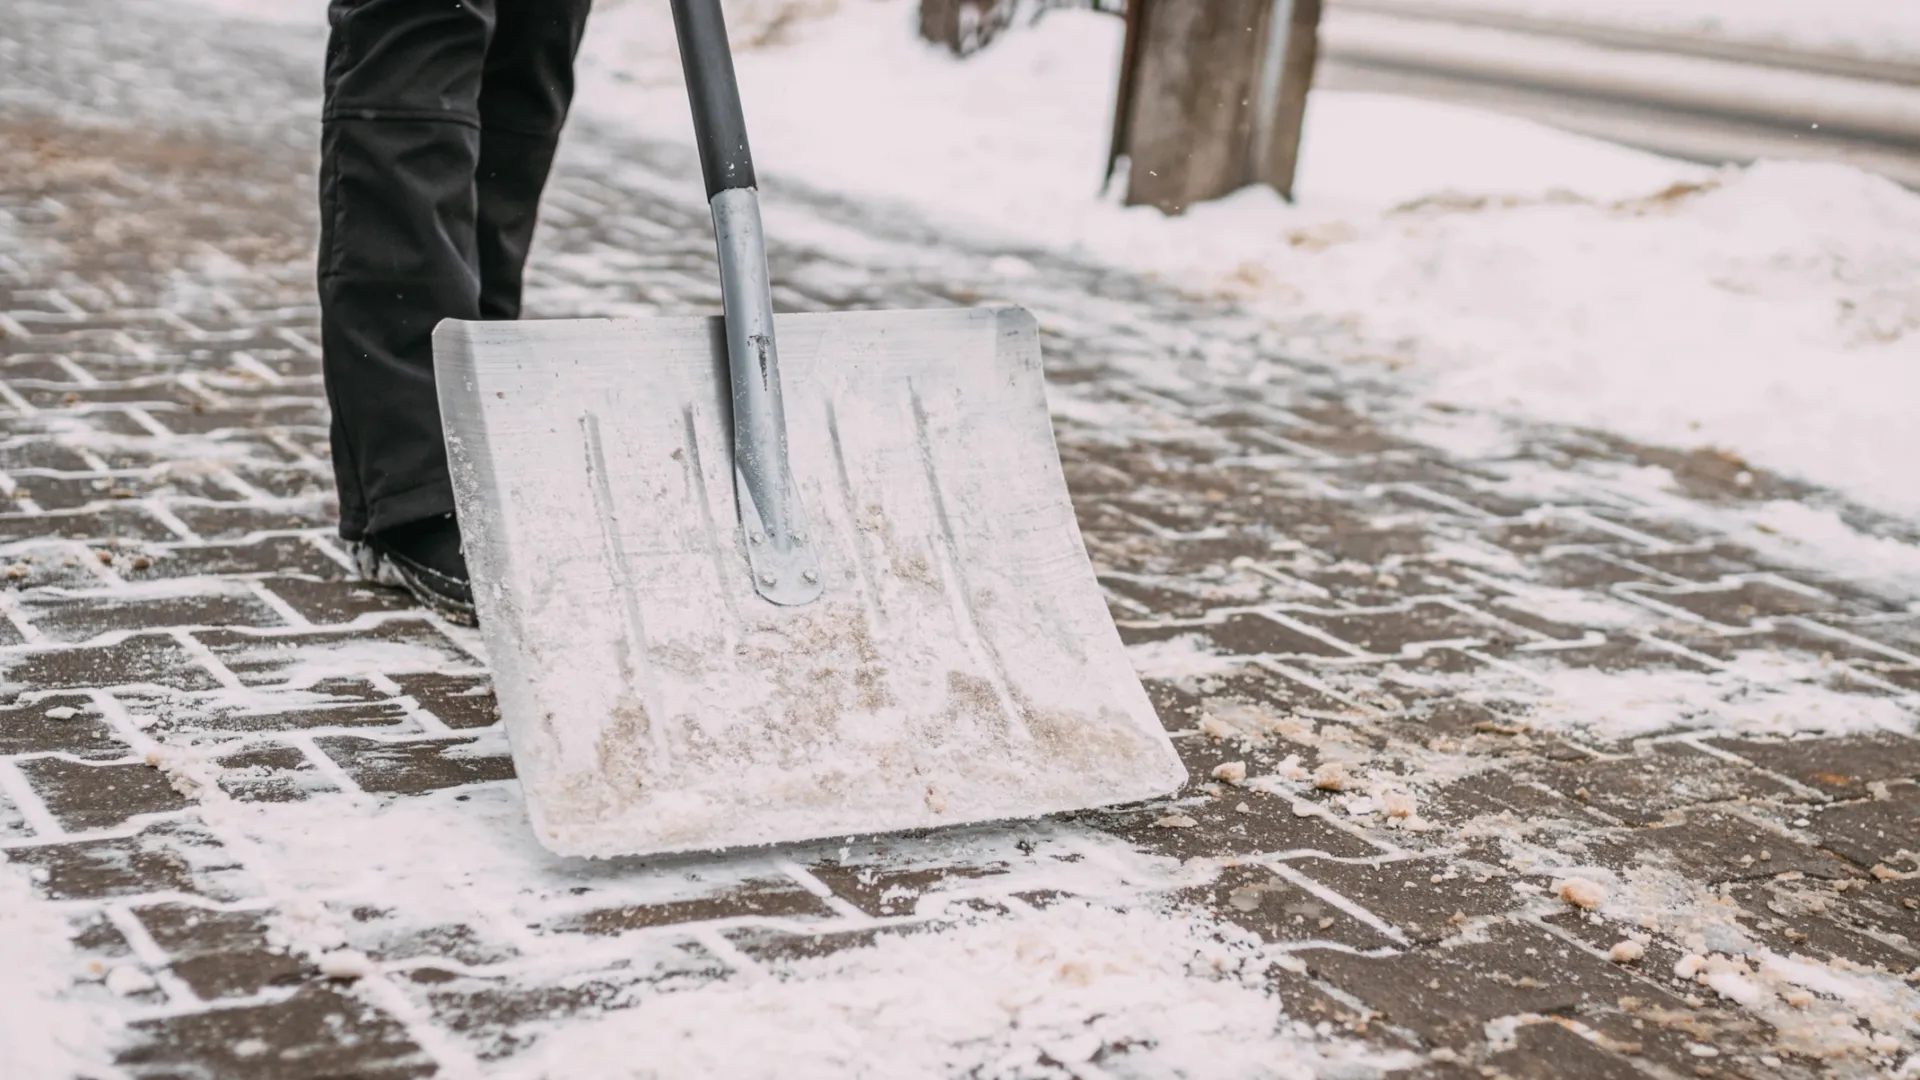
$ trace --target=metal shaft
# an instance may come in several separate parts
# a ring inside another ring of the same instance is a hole
[[[732,400],[737,503],[750,569],[757,592],[772,603],[786,605],[806,604],[822,595],[820,573],[804,512],[791,474],[765,247],[752,161],[719,0],[672,0],[672,8],[714,226],[721,275]]]
[[[806,604],[822,595],[819,570],[805,514],[792,479],[766,257],[757,193],[751,188],[732,188],[717,193],[710,201],[721,273],[733,411],[736,488],[748,557],[758,593],[775,604]]]

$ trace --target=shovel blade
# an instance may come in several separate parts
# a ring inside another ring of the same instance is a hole
[[[1037,327],[1024,310],[1001,309],[784,315],[778,318],[792,471],[819,557],[823,596],[807,606],[777,607],[755,594],[736,500],[722,321],[710,318],[441,323],[434,336],[439,393],[466,553],[509,741],[538,838],[557,854],[602,856],[702,850],[1016,818],[1152,798],[1176,790],[1187,776],[1127,659],[1091,572],[1060,468],[1045,400]]]

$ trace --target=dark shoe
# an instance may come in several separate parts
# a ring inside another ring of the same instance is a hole
[[[462,551],[457,520],[449,514],[402,525],[371,536],[356,552],[361,572],[372,581],[408,589],[421,603],[455,623],[468,626],[478,625],[470,579]]]

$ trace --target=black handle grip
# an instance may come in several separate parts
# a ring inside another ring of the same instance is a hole
[[[756,187],[756,180],[730,50],[719,0],[670,0],[691,107],[699,153],[709,199],[723,190]]]

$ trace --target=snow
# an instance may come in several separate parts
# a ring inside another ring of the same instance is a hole
[[[1243,761],[1231,761],[1219,764],[1212,769],[1210,774],[1213,779],[1236,785],[1244,782],[1247,776],[1247,764]]]
[[[1840,673],[1829,660],[1795,658],[1762,651],[1735,653],[1724,670],[1701,672],[1670,668],[1613,671],[1548,663],[1532,668],[1529,676],[1547,689],[1526,719],[1540,730],[1591,734],[1607,740],[1626,740],[1665,732],[1691,730],[1776,737],[1810,733],[1834,735],[1880,731],[1913,732],[1914,718],[1899,702],[1845,693],[1826,684]]]
[[[1553,893],[1568,904],[1578,908],[1591,910],[1600,907],[1606,896],[1606,889],[1602,884],[1585,877],[1574,876],[1555,883],[1553,887]]]
[[[106,988],[111,992],[122,997],[135,995],[156,989],[157,984],[153,977],[139,967],[127,965],[120,965],[109,970],[103,981]]]
[[[1452,12],[1489,12],[1721,39],[1764,46],[1831,51],[1881,59],[1920,59],[1920,7],[1897,0],[1396,0],[1396,9],[1441,14]]]
[[[0,854],[0,970],[7,973],[0,981],[0,1047],[4,1047],[9,1076],[57,1078],[94,1070],[106,1065],[103,1017],[64,996],[77,961],[70,950],[70,928],[49,906],[35,902],[27,870],[8,864]],[[137,969],[126,969],[144,978]]]
[[[1102,1045],[1133,1048],[1098,1065],[1116,1075],[1187,1076],[1200,1065],[1208,1078],[1310,1078],[1342,1067],[1341,1075],[1369,1075],[1414,1063],[1411,1055],[1353,1056],[1286,1018],[1281,1003],[1264,984],[1263,952],[1250,934],[1148,911],[1118,911],[1082,904],[1063,904],[1038,913],[950,928],[941,933],[882,937],[874,946],[779,966],[770,978],[723,983],[644,999],[630,1010],[555,1031],[512,1067],[515,1075],[593,1080],[660,1075],[755,1078],[870,1077],[905,1080],[966,1075],[1023,1075],[1044,1056],[1072,1067],[1086,1063]],[[626,1051],[646,1046],[644,1065]]]
[[[923,921],[949,911],[935,890],[902,907],[913,911],[871,947],[763,967],[745,959],[743,977],[659,992],[642,983],[599,1020],[532,1021],[520,1034],[536,1039],[530,1052],[498,1067],[513,1078],[658,1076],[803,1077],[1005,1075],[1043,1051],[1058,1060],[1082,1061],[1102,1044],[1134,1042],[1135,1075],[1168,1075],[1176,1063],[1206,1062],[1208,1077],[1307,1077],[1334,1061],[1361,1077],[1395,1065],[1297,1026],[1264,980],[1268,965],[1285,961],[1244,932],[1198,911],[1143,905],[1119,911],[1096,900],[963,918],[929,934]],[[626,904],[657,904],[725,894],[747,882],[785,879],[782,859],[812,860],[804,849],[651,865],[557,858],[536,845],[516,786],[496,783],[388,803],[375,814],[344,813],[339,796],[282,804],[205,803],[201,810],[223,834],[244,838],[283,901],[277,925],[284,944],[334,978],[378,981],[384,976],[366,954],[448,924],[475,927],[475,949],[503,952],[522,941],[556,970],[569,962],[623,968],[673,940],[645,929],[615,938],[545,933],[531,938],[532,920]],[[1015,830],[958,831],[925,840],[890,838],[883,861],[867,863],[866,845],[840,847],[837,857],[851,867],[1005,859],[1023,891],[1058,889],[1093,898],[1202,883],[1212,871],[1142,854],[1116,840],[1055,822]],[[336,915],[370,903],[388,914],[376,927]],[[495,970],[508,975],[525,966],[510,959]],[[629,1050],[647,1046],[642,1065]]]

